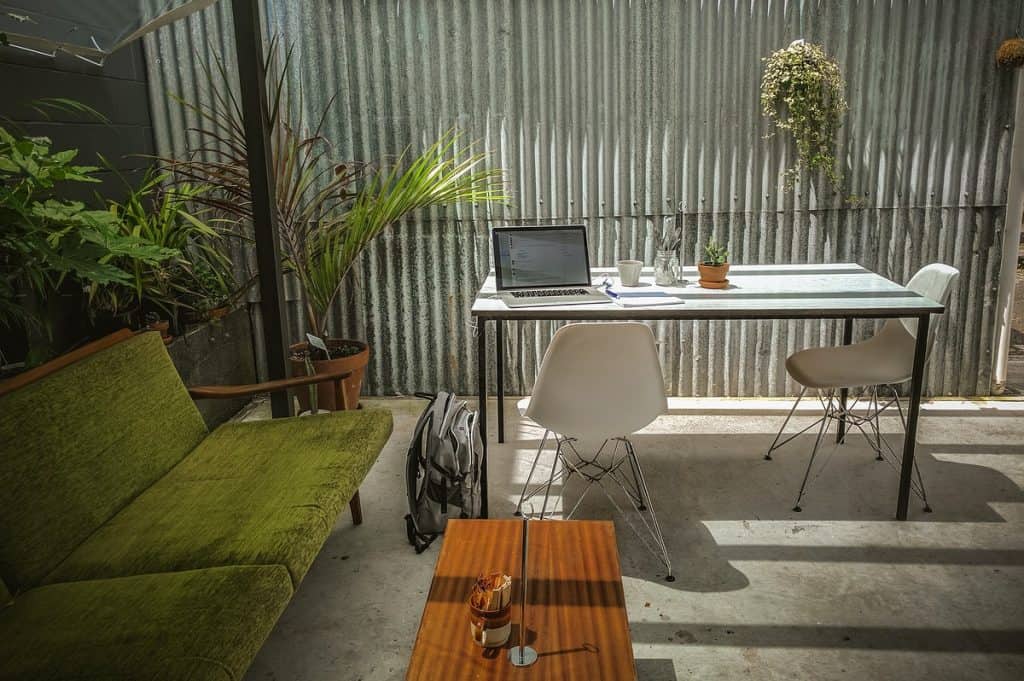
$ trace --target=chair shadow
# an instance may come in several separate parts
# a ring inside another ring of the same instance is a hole
[[[708,526],[707,521],[861,521],[894,522],[899,474],[891,466],[879,461],[856,430],[843,445],[827,444],[819,453],[819,460],[831,459],[810,483],[799,514],[791,509],[815,439],[811,434],[798,436],[769,461],[762,459],[775,434],[716,434],[702,433],[638,434],[632,438],[644,470],[673,564],[674,582],[667,582],[665,568],[642,543],[598,489],[587,494],[573,517],[615,520],[623,576],[661,583],[664,587],[693,592],[724,592],[747,588],[749,580],[731,561],[768,560],[977,565],[981,564],[1024,565],[1024,551],[856,546],[845,547],[718,545]],[[992,503],[1024,503],[1024,494],[1012,479],[989,467],[939,458],[953,454],[1024,454],[1021,445],[936,443],[921,443],[916,449],[933,513],[924,513],[919,498],[911,495],[910,521],[932,523],[1005,522]],[[580,501],[581,481],[571,480],[551,492],[560,499],[559,513]],[[887,433],[890,442],[898,452],[902,434]]]

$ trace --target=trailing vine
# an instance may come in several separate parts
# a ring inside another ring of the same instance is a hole
[[[796,144],[798,156],[796,165],[785,172],[785,190],[792,188],[802,169],[823,172],[833,186],[839,188],[841,176],[836,167],[835,138],[843,115],[848,108],[845,98],[845,83],[837,63],[829,57],[821,46],[799,40],[765,58],[765,69],[761,85],[761,112],[780,129],[790,131]]]

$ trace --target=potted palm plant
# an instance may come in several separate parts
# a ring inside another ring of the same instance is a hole
[[[293,274],[301,291],[308,337],[298,338],[292,346],[293,375],[306,374],[308,358],[316,372],[347,370],[353,374],[344,384],[346,404],[356,406],[370,349],[364,341],[330,337],[328,314],[340,294],[342,285],[367,246],[379,235],[411,213],[424,208],[466,202],[480,203],[505,200],[502,171],[482,167],[485,154],[458,155],[459,135],[451,130],[417,156],[407,150],[389,164],[340,163],[332,158],[332,145],[323,132],[333,97],[313,127],[306,126],[290,100],[286,78],[290,53],[277,65],[275,39],[267,55],[269,121],[284,272]],[[252,220],[243,127],[237,102],[229,87],[216,87],[216,81],[227,83],[223,62],[215,61],[217,72],[205,71],[210,104],[185,103],[204,123],[199,136],[206,143],[186,158],[170,161],[182,182],[201,182],[215,188],[200,199],[221,210],[242,219]],[[333,395],[329,383],[320,386],[319,405],[326,409],[342,408],[341,395]],[[308,397],[299,392],[300,407],[308,408]]]

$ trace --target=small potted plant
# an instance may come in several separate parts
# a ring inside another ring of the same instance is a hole
[[[727,276],[730,266],[728,260],[728,252],[724,246],[719,245],[714,238],[710,238],[704,249],[704,260],[697,265],[700,275],[699,283],[703,288],[718,289],[728,288],[729,283]]]

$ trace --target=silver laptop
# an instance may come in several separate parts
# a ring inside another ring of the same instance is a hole
[[[582,224],[570,226],[506,227],[493,228],[492,236],[497,288],[501,300],[509,307],[522,307],[610,303],[610,298],[591,285],[586,229]]]

